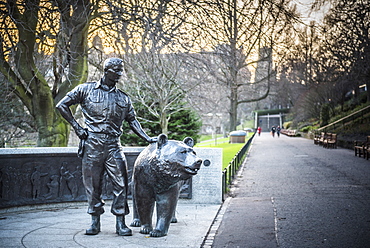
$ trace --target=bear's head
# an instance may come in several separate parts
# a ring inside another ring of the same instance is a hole
[[[143,150],[135,161],[135,167],[133,175],[135,182],[141,184],[145,184],[152,188],[156,193],[163,192],[176,185],[179,181],[188,179],[195,175],[196,175],[202,164],[202,159],[198,158],[193,148],[194,142],[192,138],[185,138],[184,141],[168,140],[167,136],[163,134],[159,135],[156,143],[152,143]]]
[[[188,137],[183,140],[185,141],[168,140],[167,135],[162,134],[158,137],[156,153],[157,162],[156,171],[163,175],[164,174],[170,176],[174,179],[185,180],[190,178],[191,176],[196,175],[202,164],[202,160],[196,154],[193,148],[194,144],[193,139]]]

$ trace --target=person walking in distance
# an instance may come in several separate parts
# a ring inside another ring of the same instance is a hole
[[[276,129],[277,136],[280,137],[280,133],[281,129],[279,125],[278,125]]]
[[[271,131],[272,137],[275,137],[276,127],[274,126],[272,126]]]
[[[258,136],[260,136],[262,129],[259,125],[259,127],[257,129]]]
[[[136,115],[129,96],[115,86],[123,74],[123,60],[118,58],[109,58],[104,63],[104,74],[99,82],[90,82],[78,85],[71,91],[58,103],[56,107],[64,118],[71,124],[80,140],[79,155],[82,159],[82,167],[83,181],[85,188],[88,201],[88,208],[87,212],[92,216],[92,222],[90,228],[86,230],[86,235],[97,235],[100,231],[100,215],[104,213],[104,202],[102,199],[102,184],[105,170],[112,183],[113,187],[113,200],[110,212],[116,216],[116,233],[121,236],[131,236],[132,232],[125,223],[125,217],[129,212],[127,201],[128,184],[128,180],[126,159],[121,147],[120,139],[123,121],[128,122],[132,130],[140,137],[150,143],[156,142],[157,138],[152,138],[147,135],[136,118]],[[70,109],[70,106],[80,104],[85,119],[86,129],[80,126],[75,119]]]

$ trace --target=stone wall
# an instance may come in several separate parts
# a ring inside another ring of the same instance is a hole
[[[84,189],[82,182],[81,161],[77,156],[77,148],[73,147],[66,148],[8,148],[0,149],[0,208],[25,205],[78,201],[86,201]],[[207,166],[202,165],[200,172],[182,187],[181,198],[190,203],[221,203],[222,199],[221,177],[222,177],[222,149],[200,148],[202,149],[195,149],[199,157],[210,160],[211,164]],[[145,148],[137,147],[124,147],[124,152],[128,163],[129,175],[131,179],[133,165],[138,155]],[[104,182],[103,195],[104,199],[111,199],[111,193],[112,187],[109,181],[104,178]]]

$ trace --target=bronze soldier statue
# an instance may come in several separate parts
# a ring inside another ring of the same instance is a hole
[[[82,158],[82,164],[83,182],[85,187],[88,200],[88,212],[92,217],[92,223],[90,228],[86,230],[86,235],[97,235],[100,231],[100,215],[104,213],[104,202],[101,197],[102,191],[102,179],[105,170],[113,184],[113,200],[111,209],[111,213],[116,215],[116,234],[123,236],[128,236],[132,235],[132,231],[125,225],[125,217],[129,212],[127,201],[128,180],[126,160],[121,148],[120,141],[123,121],[127,121],[134,132],[140,137],[150,143],[156,142],[156,138],[152,138],[147,135],[136,118],[136,114],[129,98],[125,93],[117,88],[116,85],[123,73],[123,60],[116,58],[109,58],[104,63],[104,74],[100,81],[81,84],[76,87],[65,96],[56,106],[64,118],[71,124],[80,140],[79,156]],[[85,119],[86,129],[80,126],[71,112],[70,105],[80,104]]]

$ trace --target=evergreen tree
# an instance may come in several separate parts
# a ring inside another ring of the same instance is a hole
[[[202,124],[200,120],[200,119],[195,112],[189,109],[185,110],[183,110],[176,113],[171,116],[171,120],[170,120],[168,129],[169,129],[168,135],[170,139],[178,140],[182,140],[187,137],[189,137],[193,138],[196,143],[199,138],[200,138],[199,132],[201,128]]]
[[[177,112],[172,115],[168,127],[168,138],[175,140],[182,140],[186,137],[191,137],[196,142],[200,135],[198,134],[201,128],[202,124],[200,119],[194,111],[190,109],[185,109]],[[147,111],[143,105],[139,103],[135,103],[135,108],[138,118],[143,128],[148,135],[152,137],[157,136],[161,134],[161,130],[160,125],[157,119]],[[147,142],[138,137],[130,128],[128,124],[124,121],[123,128],[123,134],[121,137],[121,142],[123,146],[148,146]]]

